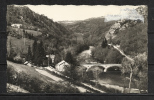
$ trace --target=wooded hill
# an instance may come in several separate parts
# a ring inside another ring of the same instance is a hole
[[[128,55],[133,57],[141,53],[147,52],[147,11],[147,7],[143,7],[141,6],[136,9],[139,14],[143,15],[144,19],[144,22],[141,22],[143,21],[137,19],[135,20],[131,20],[125,19],[121,21],[120,20],[116,21],[111,21],[107,22],[103,21],[105,20],[104,17],[96,18],[92,18],[87,20],[79,21],[71,23],[67,24],[69,23],[62,22],[62,26],[63,25],[68,29],[76,33],[83,35],[83,40],[89,45],[95,46],[96,48],[94,52],[93,53],[95,58],[99,61],[103,63],[104,60],[107,60],[107,63],[121,63],[123,57],[119,54],[119,52],[113,49],[109,48],[102,48],[101,45],[104,37],[106,38],[108,43],[112,42],[115,45],[119,45],[122,50]],[[111,33],[111,37],[110,36]]]
[[[14,38],[12,38],[11,37],[14,37],[18,40],[15,41],[19,40],[22,45],[24,43],[20,41],[23,38],[27,38],[33,40],[43,41],[43,45],[47,52],[45,53],[51,53],[51,51],[59,55],[56,57],[60,58],[62,57],[61,53],[65,47],[66,48],[69,47],[72,41],[71,36],[71,32],[60,24],[59,24],[51,19],[50,19],[44,15],[40,15],[34,12],[27,7],[26,6],[22,6],[8,5],[7,8],[7,30],[9,33],[9,35],[12,36],[8,38],[11,38],[13,42]],[[10,26],[13,24],[21,24],[23,25],[19,28],[15,28]],[[29,48],[27,44],[26,47],[25,49]],[[19,46],[17,45],[11,44],[13,45],[17,47]],[[47,51],[47,47],[51,47],[48,49]],[[29,44],[29,45],[33,45],[31,44],[33,43]],[[60,60],[61,59],[57,60],[60,61]]]
[[[135,56],[139,53],[147,52],[147,31],[146,10],[141,7],[138,8],[137,11],[142,14],[145,18],[145,19],[144,23],[140,21],[126,20],[120,23],[120,24],[119,28],[113,28],[113,26],[120,22],[116,21],[112,21],[106,22],[104,17],[95,18],[91,18],[86,20],[73,22],[68,24],[69,23],[63,22],[55,22],[47,17],[43,15],[40,15],[34,12],[27,7],[23,6],[19,6],[9,5],[7,8],[7,21],[8,31],[11,31],[11,33],[18,34],[19,30],[16,31],[15,29],[11,27],[11,24],[22,24],[21,31],[25,30],[28,34],[34,33],[35,32],[34,38],[29,38],[32,39],[43,40],[44,47],[46,50],[46,47],[50,47],[50,48],[49,52],[54,51],[55,54],[59,54],[57,56],[59,60],[63,59],[66,54],[67,51],[69,51],[76,55],[75,56],[82,52],[83,50],[90,49],[87,47],[92,46],[96,48],[93,52],[93,57],[99,61],[100,62],[104,62],[104,60],[107,60],[107,63],[121,63],[122,58],[123,58],[117,51],[110,48],[102,48],[101,45],[104,37],[106,37],[108,44],[110,41],[110,37],[109,33],[112,32],[112,43],[115,45],[119,45],[122,50],[127,54],[131,56]],[[40,33],[42,34],[37,35],[35,34]],[[29,36],[26,37],[31,37],[31,35]],[[21,38],[21,34],[19,34],[20,36]],[[16,34],[15,37],[17,37]]]
[[[43,33],[41,34],[43,35],[39,36],[42,40],[43,39],[49,40],[56,39],[52,41],[56,41],[62,43],[64,39],[65,36],[65,38],[69,38],[68,36],[70,35],[70,31],[68,30],[64,27],[56,22],[55,22],[51,19],[50,19],[47,17],[43,15],[40,15],[34,12],[27,7],[25,6],[18,6],[10,5],[8,6],[7,7],[7,25],[10,26],[12,25],[10,24],[22,24],[21,30],[22,29],[27,30],[31,30],[39,32]]]

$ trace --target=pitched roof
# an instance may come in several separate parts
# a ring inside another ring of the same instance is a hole
[[[68,65],[70,64],[63,60],[56,65],[66,64],[64,65]]]

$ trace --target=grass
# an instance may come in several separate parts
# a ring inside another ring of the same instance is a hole
[[[30,30],[25,29],[25,31],[29,34],[33,34],[33,36],[38,36],[42,34],[42,33],[38,31]],[[14,30],[18,32],[19,35],[19,31],[22,36],[23,29],[13,28]]]
[[[77,79],[79,80],[74,80],[70,78],[67,78],[63,76],[57,74],[48,70],[48,72],[54,74],[54,75],[62,78],[78,86],[84,87],[85,88],[89,90],[94,92],[95,93],[101,93],[97,91],[86,86],[80,83],[83,82],[94,87],[103,91],[107,93],[122,93],[122,91],[112,88],[111,88],[104,86],[103,86],[98,83],[96,87],[96,83],[88,80],[81,80]]]
[[[9,47],[10,40],[12,45],[12,46],[17,53],[19,53],[18,49],[19,50],[21,50],[19,51],[23,50],[23,53],[26,54],[28,50],[27,49],[29,45],[32,47],[32,45],[34,41],[34,40],[29,39],[25,38],[25,46],[24,43],[24,39],[23,38],[19,39],[16,38],[11,36],[8,36],[7,39],[7,51],[11,50],[10,49],[10,45]]]
[[[31,93],[79,93],[79,91],[68,84],[61,82],[57,82],[43,75],[42,75],[36,71],[35,72],[35,68],[26,66],[24,65],[13,63],[8,61],[7,72],[8,83],[18,86],[30,92]]]

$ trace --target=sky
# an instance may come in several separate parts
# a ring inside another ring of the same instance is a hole
[[[124,15],[128,15],[128,13],[127,12],[123,13],[121,13],[122,11],[122,9],[127,9],[125,8],[131,9],[135,9],[139,6],[113,6],[115,5],[105,6],[99,5],[93,6],[83,5],[79,6],[71,5],[63,6],[65,5],[23,5],[29,7],[31,10],[39,14],[43,14],[54,21],[68,21],[83,20],[95,17],[107,16],[109,18],[108,20],[116,19],[116,18],[118,19],[119,18],[111,15],[118,15],[122,14]]]

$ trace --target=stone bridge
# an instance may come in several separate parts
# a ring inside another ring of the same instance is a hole
[[[93,64],[92,62],[92,64],[90,63],[88,64],[80,64],[83,66],[87,68],[87,70],[85,71],[87,71],[92,67],[100,66],[104,68],[104,72],[107,72],[108,69],[114,67],[122,68],[120,67],[122,67],[121,64],[105,64],[97,63]]]

